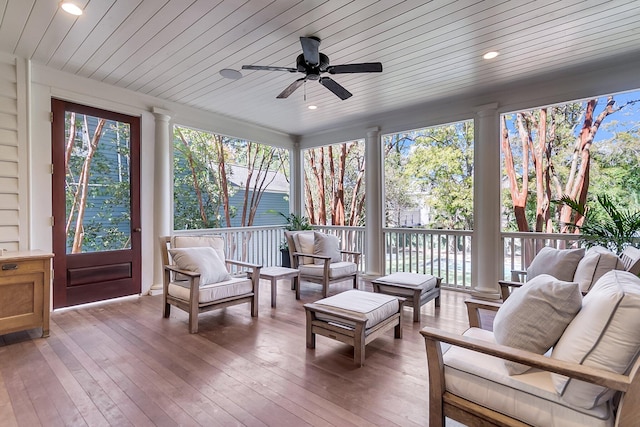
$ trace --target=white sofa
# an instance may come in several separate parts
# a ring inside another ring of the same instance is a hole
[[[576,283],[570,283],[580,304],[575,318],[569,309],[568,325],[555,328],[544,319],[555,322],[553,315],[541,314],[539,310],[555,310],[561,302],[553,299],[558,289],[565,291],[567,283],[553,278],[555,289],[543,291],[551,298],[528,311],[541,296],[533,291],[543,289],[545,284],[526,284],[501,305],[488,304],[487,309],[499,307],[507,313],[512,307],[510,317],[501,316],[500,310],[496,315],[493,331],[472,327],[461,336],[426,327],[421,331],[426,343],[429,374],[429,426],[436,427],[443,426],[447,416],[467,425],[489,425],[562,427],[605,426],[640,426],[640,361],[640,279],[632,273],[616,270],[603,275],[583,299]],[[527,365],[524,373],[510,375],[506,361],[516,362]],[[521,341],[518,346],[502,344],[505,330]],[[547,341],[534,351],[526,349],[539,335]],[[441,342],[453,345],[444,353]],[[551,337],[553,328],[560,332],[560,337]],[[519,332],[508,328],[523,328]],[[542,278],[536,282],[552,281]],[[549,339],[554,343],[547,349]]]

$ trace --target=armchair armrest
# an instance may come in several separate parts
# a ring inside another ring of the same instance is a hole
[[[480,316],[480,310],[483,310],[497,312],[501,305],[501,302],[497,302],[472,298],[465,300],[466,303],[470,327],[474,327],[478,328],[487,329],[482,324],[482,320]]]
[[[247,268],[248,270],[246,271],[247,277],[252,280],[252,285],[253,291],[257,294],[259,288],[260,272],[262,265],[228,259],[226,259],[225,262],[230,265]]]
[[[350,255],[354,257],[354,261],[357,265],[359,262],[359,260],[361,256],[361,253],[356,251],[354,251],[340,250],[341,254]]]
[[[329,260],[332,258],[328,256],[326,256],[313,254],[307,253],[298,252],[294,252],[293,255],[293,256],[298,257],[307,257],[325,260]]]
[[[554,359],[538,354],[473,338],[466,337],[426,326],[420,332],[425,339],[428,355],[439,352],[440,356],[439,362],[442,363],[442,354],[438,343],[443,342],[503,359],[523,364],[546,371],[555,373],[621,391],[627,391],[631,384],[630,376],[618,374],[600,369],[565,361]],[[436,363],[433,357],[428,357],[429,371],[431,375],[431,364]],[[438,369],[443,369],[441,365]]]
[[[511,288],[517,288],[522,287],[524,283],[516,281],[511,281],[499,280],[498,282],[500,286],[500,290],[502,299],[503,301],[507,299],[509,296],[511,292]]]
[[[524,270],[514,269],[515,270],[511,270],[511,281],[516,282],[524,282],[526,278],[527,272],[528,271]]]
[[[184,270],[180,269],[173,265],[164,265],[164,269],[167,271],[171,271],[177,273],[179,273],[192,278],[199,277],[200,273],[188,270]]]

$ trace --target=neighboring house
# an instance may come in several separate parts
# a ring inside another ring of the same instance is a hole
[[[283,173],[268,171],[266,182],[271,181],[262,195],[252,226],[272,225],[283,223],[284,219],[277,212],[289,213],[289,189],[290,185]],[[230,204],[236,207],[236,214],[231,220],[232,226],[235,227],[241,226],[241,214],[244,201],[244,191],[248,176],[248,170],[246,167],[237,165],[230,165],[230,172],[227,177],[230,184],[235,188],[235,192],[230,199]],[[253,182],[256,178],[255,172],[249,187],[253,187]],[[250,192],[249,199],[252,197]]]

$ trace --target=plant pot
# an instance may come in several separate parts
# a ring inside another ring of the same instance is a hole
[[[281,266],[284,267],[291,268],[290,255],[289,250],[287,249],[280,249],[281,255]]]

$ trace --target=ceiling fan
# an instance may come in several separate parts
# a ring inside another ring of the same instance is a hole
[[[313,36],[309,37],[300,37],[303,53],[299,55],[296,60],[296,68],[270,66],[248,65],[243,65],[241,69],[250,70],[287,71],[292,73],[299,72],[304,73],[305,76],[295,81],[282,91],[277,97],[281,99],[286,98],[308,80],[318,80],[320,84],[328,89],[340,98],[344,100],[352,96],[350,92],[334,80],[329,77],[321,77],[322,73],[336,74],[382,72],[382,65],[380,62],[366,63],[357,63],[331,66],[327,56],[319,51],[320,39],[316,37]]]

